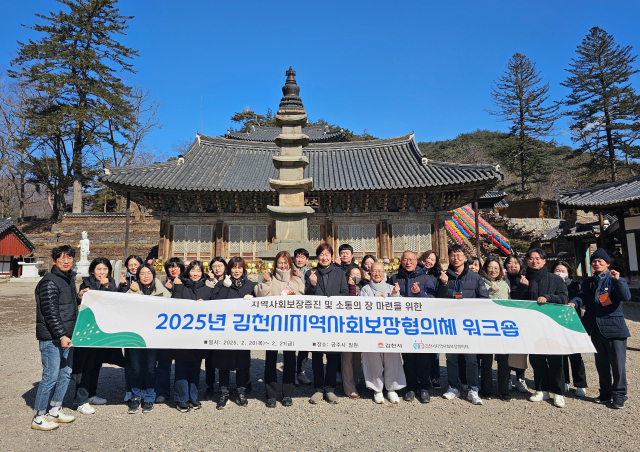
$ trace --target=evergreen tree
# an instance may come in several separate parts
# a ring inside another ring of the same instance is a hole
[[[19,44],[17,55],[11,64],[17,69],[10,72],[11,76],[18,78],[37,92],[27,109],[33,140],[45,143],[56,142],[51,148],[58,153],[67,148],[71,151],[71,170],[73,182],[73,212],[80,212],[82,207],[82,188],[87,164],[83,159],[91,148],[99,143],[107,143],[116,148],[125,146],[126,138],[134,123],[133,107],[130,101],[131,89],[120,78],[120,72],[134,72],[130,60],[137,55],[136,51],[122,45],[114,39],[116,35],[123,35],[127,27],[126,22],[133,16],[121,16],[116,6],[117,0],[56,0],[68,8],[67,12],[61,11],[48,15],[36,14],[44,23],[28,27],[44,35],[40,40]],[[56,154],[54,160],[61,161],[65,156]]]
[[[493,83],[491,95],[497,110],[488,110],[490,114],[501,117],[501,121],[510,123],[510,137],[495,153],[495,157],[505,164],[507,169],[518,176],[520,188],[513,191],[524,199],[530,192],[530,183],[543,181],[545,176],[544,155],[554,145],[541,142],[538,138],[551,135],[559,106],[555,104],[547,106],[549,84],[541,85],[542,79],[533,62],[523,55],[515,53],[507,64],[507,71]]]
[[[630,76],[639,72],[631,67],[637,56],[631,54],[632,46],[622,47],[615,43],[613,36],[598,27],[593,27],[576,50],[578,57],[573,59],[566,71],[571,74],[562,85],[572,90],[565,101],[565,105],[574,108],[565,113],[575,121],[570,125],[573,136],[572,140],[580,146],[576,150],[581,153],[589,153],[592,157],[588,170],[594,173],[601,172],[606,163],[611,182],[617,179],[617,161],[619,157],[637,157],[638,146],[634,144],[640,127],[640,114],[639,99],[629,81]]]

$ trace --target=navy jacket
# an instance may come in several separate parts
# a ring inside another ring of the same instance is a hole
[[[622,306],[624,301],[630,300],[631,296],[626,280],[623,277],[618,280],[610,279],[610,287],[608,291],[612,303],[607,306],[602,306],[597,295],[598,282],[600,277],[593,276],[583,280],[580,291],[570,302],[575,303],[576,307],[585,309],[585,313],[582,319],[583,325],[587,333],[591,335],[596,326],[604,338],[615,339],[631,337],[625,321]],[[609,271],[607,270],[600,276],[604,278],[608,277]]]
[[[327,278],[328,282],[325,287],[324,277],[320,272],[320,267],[310,269],[305,274],[305,295],[330,296],[349,295],[349,290],[345,274],[338,266],[331,262]],[[316,286],[311,285],[310,276],[312,271],[314,271],[318,279]]]
[[[459,277],[450,266],[446,272],[448,279],[447,285],[439,281],[436,296],[438,298],[454,298],[454,292],[462,292],[462,298],[490,298],[488,291],[484,282],[480,275],[469,270],[467,263]]]
[[[407,272],[403,267],[400,267],[399,272],[391,277],[388,281],[389,284],[394,285],[398,283],[400,287],[400,295],[403,297],[435,297],[435,285],[432,278],[427,274],[427,270],[423,263],[418,262],[415,270],[411,272]],[[413,283],[418,283],[421,292],[414,294],[411,290]]]

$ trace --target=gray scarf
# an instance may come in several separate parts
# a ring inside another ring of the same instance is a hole
[[[372,280],[368,283],[372,288],[373,289],[376,296],[385,295],[386,297],[387,293],[387,284],[384,279],[381,282],[377,283]]]

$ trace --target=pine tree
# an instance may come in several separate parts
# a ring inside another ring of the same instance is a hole
[[[505,164],[508,170],[518,176],[520,188],[514,191],[524,199],[529,193],[531,183],[543,181],[546,173],[543,154],[553,147],[553,143],[547,145],[537,139],[550,135],[553,131],[553,127],[559,108],[557,104],[547,105],[549,87],[548,83],[541,86],[542,79],[534,63],[522,54],[515,53],[507,64],[507,71],[493,83],[491,95],[497,110],[487,110],[490,114],[501,117],[501,121],[510,123],[510,138],[495,153],[495,157]]]
[[[629,81],[630,76],[640,71],[631,67],[637,56],[631,54],[632,46],[622,47],[615,43],[613,36],[598,27],[593,27],[576,50],[578,57],[573,59],[566,71],[571,74],[562,85],[572,90],[563,104],[575,108],[564,113],[573,118],[574,123],[570,126],[573,136],[572,141],[578,144],[577,152],[590,154],[592,158],[588,170],[593,173],[601,173],[605,164],[608,168],[610,181],[616,181],[618,172],[617,161],[621,157],[627,158],[637,156],[638,146],[634,144],[640,125],[640,101]]]
[[[40,40],[19,44],[17,55],[11,64],[17,69],[9,73],[37,92],[27,108],[34,141],[49,142],[62,140],[65,146],[55,145],[53,149],[63,149],[67,146],[71,151],[71,165],[73,181],[73,212],[80,212],[82,207],[82,189],[86,164],[83,160],[90,148],[99,143],[108,143],[116,148],[120,146],[135,120],[130,99],[131,89],[120,78],[120,72],[135,72],[129,60],[138,55],[136,51],[122,45],[114,39],[116,35],[123,35],[127,27],[126,22],[133,16],[121,16],[114,0],[56,0],[68,8],[68,12],[60,11],[49,15],[35,14],[46,23],[28,27],[45,35]],[[55,137],[45,135],[54,132]],[[63,156],[55,155],[58,160]]]

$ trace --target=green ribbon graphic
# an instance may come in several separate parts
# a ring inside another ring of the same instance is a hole
[[[536,311],[547,316],[561,326],[570,330],[580,333],[586,333],[582,324],[574,308],[565,305],[545,304],[539,305],[535,302],[515,300],[491,300],[495,303],[499,305],[512,308],[527,309]]]
[[[130,332],[106,333],[97,325],[93,311],[89,307],[81,306],[76,323],[73,335],[72,342],[74,346],[111,347],[133,348],[142,347],[146,347],[145,341],[139,334]]]

